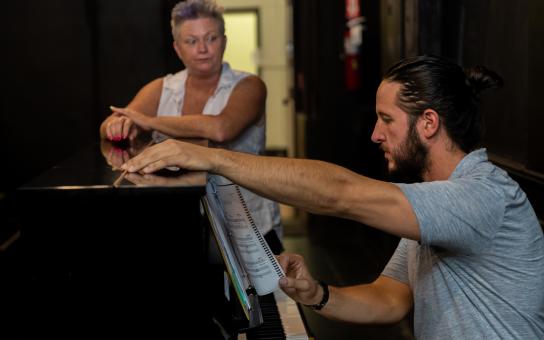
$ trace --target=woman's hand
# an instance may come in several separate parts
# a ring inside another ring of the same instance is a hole
[[[110,106],[110,108],[114,113],[114,114],[119,116],[132,124],[136,124],[139,128],[145,131],[149,131],[152,129],[151,124],[153,117],[148,116],[138,111],[128,108],[121,108]]]
[[[116,142],[127,139],[132,140],[136,138],[139,132],[137,127],[131,119],[127,117],[117,113],[113,113],[103,124],[104,132],[107,139],[111,141]]]

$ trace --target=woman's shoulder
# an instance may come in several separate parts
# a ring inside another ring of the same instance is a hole
[[[221,75],[221,80],[228,83],[232,83],[236,84],[242,80],[249,78],[254,80],[256,79],[260,80],[260,77],[256,75],[246,71],[231,68],[230,64],[227,62],[223,62],[222,70]]]
[[[164,83],[167,84],[172,83],[176,83],[180,81],[184,81],[187,77],[187,70],[185,69],[175,73],[171,73],[167,74],[162,78]]]
[[[183,70],[173,74],[169,74],[165,75],[162,79],[162,86],[163,90],[170,90],[174,92],[178,92],[182,90],[182,88],[185,84],[185,80],[187,79],[187,73],[186,69]]]
[[[251,74],[248,74],[248,75],[241,79],[238,84],[243,84],[247,86],[256,86],[258,87],[265,86],[265,84],[264,82],[259,76]]]
[[[250,75],[242,80],[241,83],[247,88],[251,89],[251,90],[254,95],[258,95],[260,97],[266,97],[267,93],[267,88],[263,80],[259,77],[255,75]]]

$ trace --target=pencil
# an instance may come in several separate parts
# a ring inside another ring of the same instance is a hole
[[[121,183],[124,178],[128,172],[127,170],[124,170],[121,174],[115,181],[113,184],[113,187],[117,188]]]

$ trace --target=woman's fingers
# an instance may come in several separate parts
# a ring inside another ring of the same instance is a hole
[[[129,135],[130,129],[132,125],[132,121],[129,119],[125,117],[123,117],[122,127],[122,131],[121,133],[122,139],[127,139]]]
[[[130,131],[131,131],[132,121],[128,118],[124,116],[120,115],[113,118],[111,120],[106,127],[106,134],[108,139],[112,141],[117,142],[122,140],[128,138]]]

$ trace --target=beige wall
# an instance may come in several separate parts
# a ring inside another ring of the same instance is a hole
[[[228,62],[233,69],[240,70],[255,74],[259,73],[256,62],[258,37],[257,36],[257,13],[252,11],[242,12],[228,12],[224,14],[225,26],[229,28],[227,33],[232,39],[228,39],[227,46],[223,59]]]
[[[290,156],[294,155],[294,103],[290,95],[292,86],[292,65],[290,61],[292,56],[288,50],[292,40],[291,25],[291,9],[288,1],[276,0],[218,0],[219,5],[224,6],[226,10],[245,9],[257,9],[259,13],[260,25],[260,49],[255,58],[260,69],[262,79],[266,83],[268,91],[267,108],[267,148],[287,149]],[[229,36],[228,27],[226,27],[228,40],[232,42],[233,38]]]

